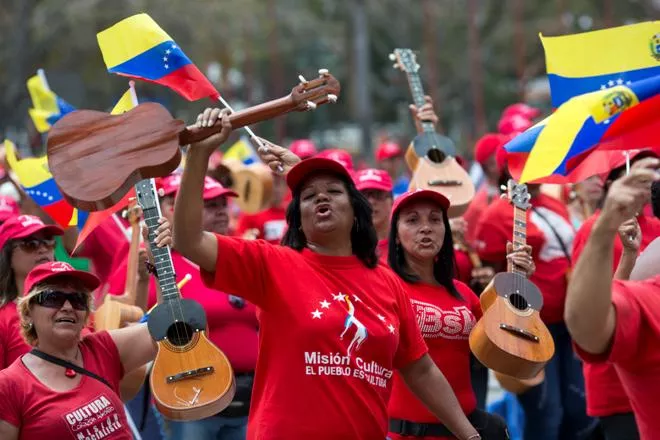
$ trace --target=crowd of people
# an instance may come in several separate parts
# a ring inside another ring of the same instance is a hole
[[[264,140],[258,154],[273,175],[269,206],[257,213],[241,213],[237,208],[238,193],[215,180],[209,166],[231,133],[227,110],[207,109],[196,120],[198,127],[223,126],[220,132],[187,147],[184,170],[156,180],[162,216],[154,242],[157,247],[170,246],[176,278],[191,278],[181,289],[181,296],[199,302],[207,314],[209,339],[225,353],[235,373],[236,393],[233,402],[221,413],[198,421],[166,420],[157,413],[144,383],[138,405],[121,393],[125,375],[153,361],[158,349],[144,321],[108,331],[94,331],[94,311],[107,295],[121,295],[129,275],[130,223],[116,214],[95,229],[78,254],[91,259],[90,271],[77,270],[65,261],[55,261],[55,246],[75,242],[75,228],[64,230],[9,196],[0,196],[0,439],[127,439],[136,438],[221,440],[340,439],[461,439],[511,439],[506,418],[487,410],[489,371],[471,353],[468,336],[484,312],[479,297],[496,274],[515,267],[540,289],[544,300],[541,316],[554,341],[555,351],[538,382],[522,383],[513,396],[524,415],[524,440],[653,440],[660,429],[654,396],[660,385],[660,361],[653,349],[660,340],[660,223],[659,158],[647,149],[631,155],[628,173],[624,154],[607,175],[596,175],[570,186],[527,185],[531,207],[527,212],[527,246],[513,247],[514,210],[501,189],[510,179],[504,146],[509,139],[532,126],[540,111],[520,102],[504,109],[497,133],[488,133],[476,142],[473,157],[483,176],[475,182],[479,190],[462,217],[449,216],[451,200],[439,191],[409,188],[411,170],[405,167],[403,147],[390,140],[377,146],[374,168],[355,169],[351,155],[342,149],[320,149],[311,140],[299,140],[284,148]],[[149,260],[149,245],[143,245],[136,275],[147,323],[150,310],[161,301],[158,283]],[[411,107],[416,122],[438,122],[429,97],[422,108]],[[155,420],[156,430],[148,435],[143,429],[147,420]]]

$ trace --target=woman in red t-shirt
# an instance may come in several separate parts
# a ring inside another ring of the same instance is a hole
[[[388,256],[390,266],[404,282],[404,287],[409,297],[419,325],[428,347],[430,356],[443,372],[459,400],[462,410],[485,439],[509,439],[505,421],[478,408],[471,382],[469,335],[473,327],[482,314],[478,297],[467,285],[454,279],[455,275],[453,240],[447,212],[449,200],[438,192],[425,190],[404,193],[394,204],[391,220],[390,245]],[[449,430],[410,393],[398,373],[394,379],[392,395],[389,404],[388,413],[390,417],[390,437],[394,440],[409,438],[440,439],[454,439]],[[513,263],[530,272],[534,266],[529,253],[531,248],[508,254]]]
[[[205,283],[219,290],[243,297],[259,307],[259,351],[248,426],[248,439],[302,439],[331,440],[348,438],[358,440],[384,439],[387,433],[387,404],[394,370],[399,370],[416,395],[463,440],[474,440],[481,438],[464,415],[444,376],[430,358],[401,285],[394,274],[378,262],[376,253],[377,239],[368,202],[356,188],[347,169],[337,161],[318,157],[303,161],[285,149],[268,143],[268,152],[261,152],[272,169],[295,166],[287,173],[287,184],[294,194],[287,213],[288,228],[280,247],[261,240],[248,240],[211,234],[202,230],[202,187],[209,156],[230,135],[231,127],[226,113],[222,118],[222,132],[190,146],[175,209],[175,249],[200,266]],[[198,127],[220,125],[218,109],[207,109],[198,119]],[[158,239],[170,235],[166,222],[159,228]]]
[[[66,262],[46,262],[35,267],[27,276],[23,290],[24,294],[18,305],[21,333],[33,350],[17,359],[7,368],[0,372],[0,438],[7,440],[46,438],[78,440],[82,438],[133,439],[119,395],[119,384],[123,374],[149,362],[155,357],[156,348],[145,323],[117,330],[93,333],[81,338],[81,333],[90,315],[91,292],[100,285],[100,279],[91,273],[76,270]]]
[[[0,370],[6,368],[18,357],[29,351],[29,347],[20,335],[19,330],[19,321],[16,306],[16,301],[23,287],[26,276],[35,266],[41,263],[54,261],[55,236],[64,234],[62,229],[54,225],[45,225],[38,217],[29,215],[21,215],[12,217],[0,226],[0,280]]]

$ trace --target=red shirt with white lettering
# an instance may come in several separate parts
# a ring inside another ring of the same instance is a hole
[[[478,297],[468,286],[455,279],[454,284],[462,298],[457,298],[451,295],[445,287],[420,283],[403,283],[409,297],[421,331],[429,350],[429,354],[448,380],[465,414],[471,414],[476,408],[476,399],[471,382],[469,335],[472,329],[482,314]],[[392,395],[389,402],[388,413],[391,418],[407,420],[419,423],[440,423],[435,415],[430,412],[411,392],[399,374],[397,373],[394,380]]]
[[[544,303],[540,315],[545,323],[554,323],[563,321],[564,304],[567,287],[567,274],[570,269],[570,262],[554,232],[543,218],[547,219],[560,237],[568,253],[572,248],[572,244],[575,233],[564,204],[551,196],[540,194],[530,200],[532,207],[527,212],[527,242],[532,248],[532,256],[536,265],[536,270],[530,279],[542,292]],[[479,256],[485,261],[495,263],[504,263],[506,258],[506,242],[512,241],[514,208],[506,199],[498,199],[489,206],[482,216],[477,231]]]
[[[12,301],[0,307],[0,370],[7,368],[10,365],[19,357],[28,352],[31,348],[24,340],[20,333],[20,320],[18,315],[16,303]]]
[[[259,232],[258,239],[263,239],[273,244],[279,244],[286,230],[286,209],[279,207],[271,207],[256,214],[244,214],[239,218],[237,227],[236,236],[242,236],[248,229],[257,229]]]
[[[174,250],[171,251],[174,269],[178,280],[182,279],[187,274],[191,274],[191,279],[181,288],[181,297],[194,300],[201,304],[206,313],[208,326],[208,336],[211,341],[224,352],[236,372],[253,372],[256,366],[258,342],[258,322],[256,316],[256,307],[245,300],[242,308],[238,308],[232,305],[227,294],[221,293],[205,286],[199,274],[199,267]],[[128,263],[126,259],[118,268],[111,280],[109,293],[118,294],[124,291]],[[149,287],[148,310],[157,303],[156,284],[155,279],[151,277]]]
[[[124,407],[119,397],[119,383],[124,373],[116,345],[109,334],[104,331],[88,335],[82,339],[80,346],[84,367],[107,380],[113,389],[95,379],[82,374],[79,384],[71,390],[63,392],[54,391],[42,383],[24,364],[20,357],[11,366],[0,372],[0,418],[20,429],[19,440],[45,439],[70,440],[93,439],[129,440],[133,438],[126,419]]]
[[[660,395],[660,351],[656,349],[660,344],[660,275],[646,281],[624,281],[614,280],[612,288],[612,301],[616,309],[616,325],[614,337],[609,351],[601,355],[590,354],[575,346],[582,358],[589,362],[610,362],[614,364],[617,373],[630,399],[642,440],[656,440],[660,431],[660,403],[657,396]]]
[[[258,306],[260,326],[259,353],[251,404],[247,438],[253,440],[329,440],[344,439],[365,440],[384,439],[387,432],[387,407],[394,370],[406,366],[419,359],[427,352],[408,299],[397,276],[382,264],[369,270],[355,256],[343,257],[319,255],[307,249],[300,252],[286,247],[271,245],[262,240],[249,241],[231,237],[216,236],[218,244],[216,273],[201,272],[208,286],[246,298]]]
[[[597,363],[583,362],[583,369],[585,381],[587,408],[587,413],[592,416],[608,416],[614,414],[632,412],[632,406],[613,365],[606,363]],[[640,214],[637,218],[642,233],[640,251],[644,250],[656,237],[660,236],[660,220]],[[586,220],[577,232],[575,237],[572,255],[573,262],[577,262],[591,233],[593,226],[599,215],[598,211]],[[615,237],[613,255],[613,270],[617,269],[623,250],[623,246],[618,233]]]

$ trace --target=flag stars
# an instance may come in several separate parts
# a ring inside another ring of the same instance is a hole
[[[626,85],[630,85],[633,83],[630,81],[626,81]]]
[[[622,85],[624,83],[623,79],[619,78],[619,80],[618,78],[616,82],[617,84],[618,85]]]
[[[609,87],[613,87],[615,83],[613,82],[615,81],[612,80],[608,81],[608,85]]]
[[[329,309],[330,303],[324,299],[324,300],[320,302],[320,305],[322,309]]]
[[[315,311],[311,312],[313,320],[314,319],[321,319],[323,312],[322,312],[317,309]]]

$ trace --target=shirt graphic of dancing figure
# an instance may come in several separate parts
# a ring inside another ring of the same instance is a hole
[[[351,357],[351,351],[353,350],[357,351],[368,336],[366,328],[354,315],[355,313],[355,308],[347,295],[344,296],[348,310],[348,316],[346,317],[344,330],[339,337],[342,341],[344,336],[352,325],[356,326],[356,330],[353,338],[347,349],[347,356]]]

